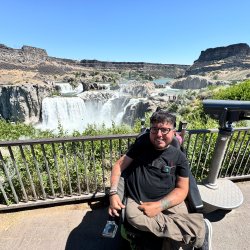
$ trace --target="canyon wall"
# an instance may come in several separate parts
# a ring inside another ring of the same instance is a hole
[[[35,123],[39,121],[41,114],[41,105],[43,98],[50,96],[54,89],[53,82],[63,79],[75,79],[77,72],[82,74],[84,81],[80,80],[81,84],[90,86],[96,82],[98,77],[102,80],[107,78],[111,82],[116,78],[111,78],[114,71],[120,78],[123,72],[130,72],[135,71],[138,75],[145,74],[161,77],[177,78],[172,84],[173,88],[190,89],[198,89],[213,85],[227,84],[226,80],[235,81],[247,79],[250,77],[250,48],[245,42],[224,47],[210,48],[201,52],[199,58],[195,61],[193,65],[161,64],[138,62],[107,62],[95,60],[75,60],[51,57],[47,54],[46,50],[29,46],[24,46],[20,49],[13,49],[0,43],[0,117],[10,121],[19,121],[27,123]],[[140,117],[145,110],[154,110],[156,104],[166,102],[169,98],[161,97],[164,99],[157,99],[153,103],[151,99],[128,108],[127,113],[128,120],[132,120],[136,117]],[[140,91],[142,97],[142,90],[137,87],[136,91]]]
[[[224,47],[210,48],[206,50],[201,52],[200,56],[186,72],[185,75],[203,75],[209,72],[218,71],[225,71],[227,70],[233,72],[238,71],[250,70],[250,48],[248,44],[242,43],[238,43],[240,44],[235,44]]]
[[[19,86],[0,86],[0,117],[6,120],[16,122],[16,121],[23,122],[28,124],[31,123],[33,124],[38,122],[40,117],[41,111],[41,106],[43,98],[49,96],[51,92],[51,87],[48,86],[28,85]]]

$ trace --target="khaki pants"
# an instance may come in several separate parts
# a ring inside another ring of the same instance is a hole
[[[157,236],[166,238],[163,249],[175,249],[173,248],[167,248],[167,244],[169,247],[169,239],[173,240],[178,242],[180,246],[191,245],[197,248],[202,246],[204,241],[205,233],[205,225],[203,215],[198,213],[188,213],[186,206],[184,202],[159,214],[156,216],[151,218],[145,215],[142,211],[138,209],[139,204],[130,198],[128,198],[126,209],[126,217],[129,223],[136,228],[142,231],[151,232]]]

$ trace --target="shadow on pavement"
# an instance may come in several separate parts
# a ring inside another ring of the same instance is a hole
[[[115,238],[105,238],[101,235],[104,227],[108,218],[107,205],[101,202],[95,204],[91,206],[92,211],[88,211],[83,217],[81,223],[75,228],[71,232],[67,240],[66,246],[65,250],[114,250],[129,249],[128,247],[124,245],[125,241],[122,238],[120,234],[120,228],[118,228]],[[223,210],[219,209],[212,212],[204,214],[204,217],[208,219],[212,222],[217,222],[223,220],[227,214],[228,214],[233,210]]]
[[[209,219],[210,222],[216,222],[222,220],[228,213],[232,211],[233,210],[225,210],[220,209],[216,210],[212,212],[205,214],[204,215],[205,218]]]
[[[96,207],[91,207],[93,211],[88,211],[84,216],[82,222],[75,228],[71,232],[67,240],[66,246],[65,250],[94,250],[98,249],[103,250],[117,250],[122,249],[122,241],[119,228],[115,237],[116,238],[104,238],[101,234],[104,227],[108,218],[107,207],[102,207],[98,206]]]

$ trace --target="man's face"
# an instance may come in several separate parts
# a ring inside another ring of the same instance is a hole
[[[171,142],[173,138],[175,130],[171,124],[164,122],[166,123],[157,123],[151,124],[150,131],[150,140],[156,149],[161,150],[165,149]]]

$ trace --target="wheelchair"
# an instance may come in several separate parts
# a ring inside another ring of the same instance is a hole
[[[163,238],[160,238],[149,232],[144,232],[137,229],[130,225],[126,219],[125,212],[126,208],[121,211],[120,221],[117,223],[120,223],[120,231],[121,235],[124,240],[128,241],[131,250],[153,250],[162,249]],[[203,208],[203,204],[201,198],[195,179],[189,170],[189,192],[187,197],[185,201],[189,213],[202,213]],[[126,205],[127,200],[126,191],[125,191],[123,200],[123,204]],[[120,183],[125,181],[124,177],[121,176]],[[171,244],[175,244],[173,241]],[[122,186],[124,185],[118,184]]]
[[[149,232],[144,232],[137,229],[130,225],[126,219],[125,214],[125,208],[121,212],[120,217],[113,217],[109,216],[108,223],[105,225],[109,225],[108,229],[103,231],[103,236],[110,237],[114,237],[114,236],[119,225],[120,227],[120,232],[122,237],[124,241],[124,249],[128,250],[128,245],[131,250],[153,250],[162,249],[162,246],[164,238],[160,238]],[[189,168],[189,191],[185,201],[189,213],[202,213],[203,208],[203,204],[197,185],[196,181]],[[118,189],[118,194],[122,202],[126,207],[127,198],[125,185],[126,179],[126,169],[122,174],[119,182]],[[176,138],[174,138],[171,144],[174,146],[179,148],[185,153],[183,149]],[[171,245],[176,243],[175,242],[171,242]],[[146,129],[143,133],[147,133]]]

